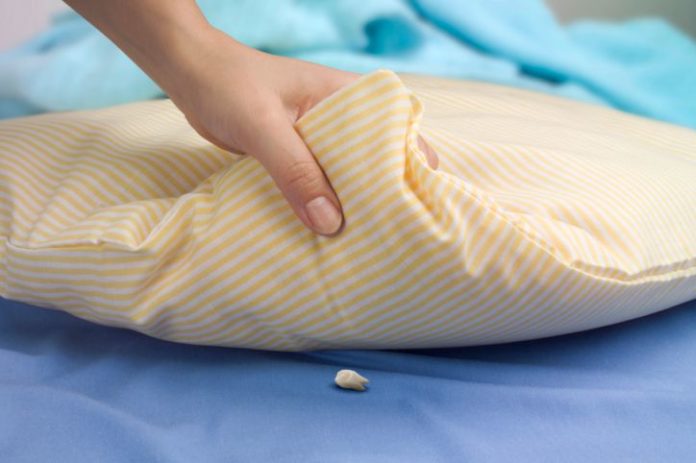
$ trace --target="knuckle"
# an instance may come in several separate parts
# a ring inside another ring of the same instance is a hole
[[[324,181],[321,173],[314,162],[310,160],[298,160],[289,165],[285,173],[285,181],[288,188],[305,192],[315,192],[322,188]]]
[[[281,118],[282,112],[278,105],[270,101],[264,100],[255,105],[253,109],[247,108],[239,112],[239,117],[234,121],[234,125],[244,139],[253,140],[257,138],[262,134],[264,136],[269,136],[277,131],[278,125],[284,121]]]
[[[269,104],[265,104],[267,105],[263,105],[254,111],[253,116],[256,123],[261,127],[266,127],[273,126],[278,120],[279,114],[279,110],[277,106]]]
[[[277,123],[282,114],[283,107],[280,101],[260,95],[255,100],[253,107],[247,109],[250,113],[250,114],[257,123],[262,126],[271,125]]]

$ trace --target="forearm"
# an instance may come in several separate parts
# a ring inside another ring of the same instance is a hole
[[[65,0],[65,2],[89,21],[117,45],[122,50],[172,97],[179,93],[179,89],[187,87],[186,79],[191,79],[198,68],[204,66],[207,51],[211,49],[211,44],[220,33],[210,26],[194,0]],[[236,43],[228,38],[230,43]]]

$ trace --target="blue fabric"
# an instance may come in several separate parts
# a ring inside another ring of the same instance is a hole
[[[93,325],[60,313],[0,300],[0,460],[7,463],[96,461],[107,462],[361,462],[565,462],[687,462],[696,459],[696,302],[636,320],[596,330],[537,341],[485,347],[405,352],[328,351],[309,353],[277,353],[179,345],[145,337],[136,333]],[[339,368],[353,368],[370,378],[370,389],[363,393],[339,390],[331,382]]]
[[[253,47],[359,72],[367,72],[378,68],[484,80],[551,92],[575,98],[612,105],[623,110],[696,128],[696,46],[693,41],[663,21],[653,19],[635,20],[620,24],[585,22],[566,27],[560,25],[540,0],[359,0],[276,0],[272,2],[252,0],[199,0],[204,12],[214,25]],[[47,111],[99,107],[160,96],[160,90],[109,41],[75,14],[64,14],[45,33],[17,49],[0,56],[0,116],[7,117]]]

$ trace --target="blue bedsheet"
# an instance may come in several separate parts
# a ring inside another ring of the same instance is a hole
[[[301,58],[357,72],[368,72],[379,68],[489,81],[555,93],[579,99],[608,104],[627,111],[696,128],[696,47],[695,42],[662,20],[644,19],[615,24],[588,21],[565,26],[557,21],[541,0],[448,0],[198,0],[210,22],[248,45],[278,54]],[[0,118],[44,111],[99,107],[160,96],[160,90],[107,39],[76,15],[63,15],[48,31],[14,51],[0,55]]]
[[[60,313],[36,309],[19,303],[0,301],[0,462],[100,462],[362,462],[567,462],[695,462],[696,456],[696,302],[622,324],[573,335],[498,346],[410,352],[329,351],[309,353],[277,353],[179,345],[153,339],[135,333],[93,325]],[[337,389],[331,382],[338,368],[354,368],[370,378],[370,388],[365,394]]]

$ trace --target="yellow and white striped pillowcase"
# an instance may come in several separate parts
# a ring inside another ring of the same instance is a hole
[[[472,345],[530,339],[594,328],[649,314],[696,297],[696,135],[692,131],[627,115],[608,109],[496,85],[409,76],[380,71],[367,75],[318,104],[298,122],[297,129],[314,152],[342,201],[347,227],[335,239],[313,235],[295,218],[269,177],[254,159],[224,152],[199,139],[170,101],[145,102],[101,110],[23,118],[0,123],[0,238],[0,294],[4,297],[64,310],[94,322],[131,328],[154,336],[181,342],[286,350],[326,348],[409,348]],[[415,140],[419,131],[440,154],[440,170],[430,170]],[[423,121],[421,100],[428,109]]]

